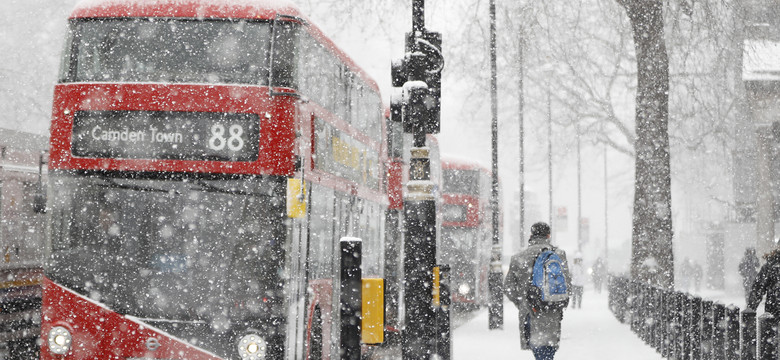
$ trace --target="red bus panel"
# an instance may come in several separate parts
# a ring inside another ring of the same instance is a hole
[[[43,322],[41,330],[45,342],[50,330],[55,327],[65,327],[73,336],[73,346],[66,355],[70,358],[81,359],[126,359],[130,358],[208,360],[217,360],[221,358],[206,351],[190,345],[163,332],[112,311],[89,299],[66,289],[45,278],[44,277],[42,317],[47,320]],[[49,346],[41,346],[41,359],[57,359],[63,356],[50,353]]]
[[[82,2],[72,13],[71,18],[120,17],[175,17],[198,18],[220,18],[273,19],[278,14],[283,14],[291,16],[301,16],[298,10],[288,2],[281,1],[255,0],[211,1],[176,1],[174,6],[173,2],[157,1],[138,1],[129,0],[108,2],[104,1]]]
[[[151,84],[62,84],[56,85],[51,133],[51,148],[50,169],[110,170],[180,172],[210,172],[232,174],[270,174],[291,176],[294,172],[294,104],[295,98],[288,96],[270,96],[267,87]],[[80,111],[167,111],[211,113],[242,113],[257,114],[260,120],[259,129],[259,153],[256,161],[203,161],[181,160],[96,158],[77,157],[73,155],[70,146],[72,138],[74,115]]]
[[[387,190],[389,201],[388,209],[399,210],[403,208],[403,187],[402,183],[403,179],[403,162],[390,162],[387,171]]]

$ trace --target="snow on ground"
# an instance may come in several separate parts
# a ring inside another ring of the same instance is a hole
[[[554,359],[558,360],[577,359],[622,360],[626,359],[637,360],[649,360],[662,359],[661,355],[640,340],[630,329],[628,325],[619,323],[608,309],[607,292],[597,293],[591,289],[586,288],[581,309],[567,309],[564,314],[561,345]],[[520,349],[518,311],[511,302],[505,302],[504,307],[504,323],[503,330],[489,330],[487,310],[483,309],[472,319],[454,330],[453,339],[453,359],[458,360],[518,360],[535,359],[530,351]]]
[[[702,289],[698,291],[692,289],[686,292],[699,297],[729,306],[730,304],[740,308],[740,310],[744,310],[746,307],[746,300],[742,291],[734,291],[718,290]],[[760,314],[762,311],[763,301],[761,306],[757,309]]]

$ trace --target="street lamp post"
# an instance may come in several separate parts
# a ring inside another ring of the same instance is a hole
[[[519,91],[518,98],[519,130],[519,236],[521,245],[525,240],[524,232],[525,224],[524,222],[525,218],[524,175],[524,94],[523,90],[524,82],[524,47],[525,43],[524,39],[524,35],[521,28],[518,51],[518,69],[519,73],[518,80],[518,87]]]
[[[604,249],[605,253],[604,258],[605,267],[608,272],[609,266],[608,234],[609,227],[608,226],[608,172],[607,145],[605,142],[604,147],[604,164],[603,168],[604,172],[604,225],[605,229],[604,234]]]
[[[551,99],[549,77],[547,80],[547,100],[548,134],[547,138],[548,142],[548,187],[549,223],[552,228],[553,214],[553,201],[552,172],[552,127],[551,104]]]
[[[577,230],[577,246],[578,252],[582,253],[582,218],[582,197],[581,174],[581,144],[580,123],[578,118],[576,125],[577,158],[577,193],[578,191],[577,200],[578,225]]]
[[[498,141],[497,137],[498,127],[497,69],[496,52],[496,23],[495,0],[490,0],[489,8],[490,16],[490,53],[491,75],[491,105],[492,153],[492,183],[491,202],[492,224],[492,244],[490,270],[488,277],[489,295],[489,329],[499,329],[503,327],[503,302],[501,256],[501,245],[499,233],[498,181]]]

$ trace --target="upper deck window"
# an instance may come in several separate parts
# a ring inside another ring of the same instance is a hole
[[[227,83],[264,85],[268,84],[272,29],[272,24],[268,22],[239,20],[217,20],[122,18],[118,19],[86,19],[74,20],[71,25],[71,38],[68,42],[61,77],[61,82],[160,82],[183,83]]]

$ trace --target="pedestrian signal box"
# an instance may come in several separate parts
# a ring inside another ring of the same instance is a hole
[[[291,178],[287,178],[287,192],[286,196],[287,204],[287,216],[291,218],[303,218],[306,213],[305,183],[301,179]]]
[[[378,278],[362,278],[362,313],[361,338],[363,343],[369,345],[379,344],[384,342],[384,325],[385,321],[384,304],[384,279]]]

